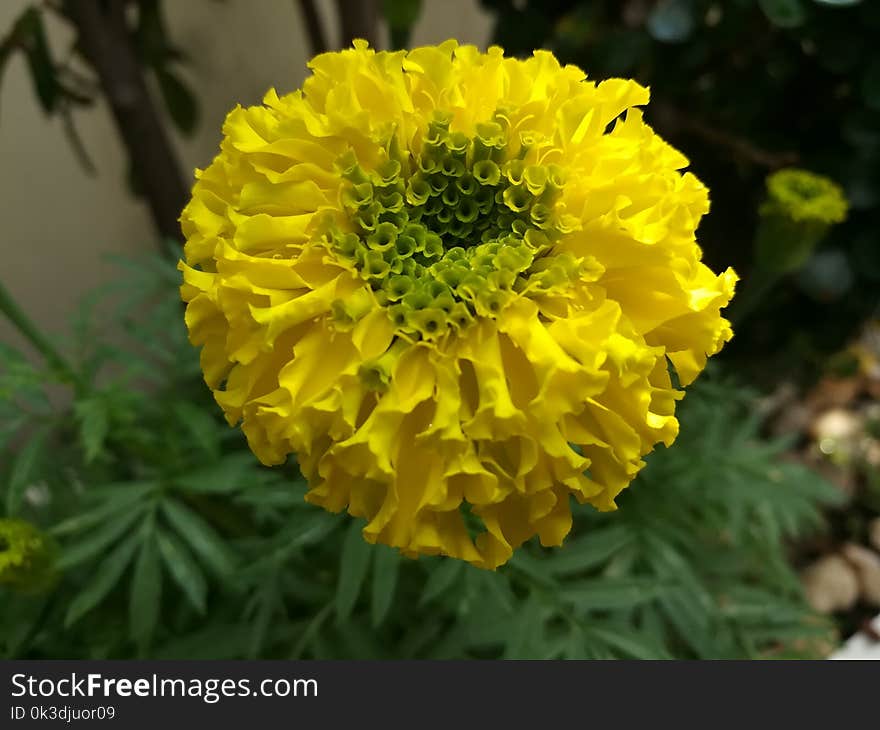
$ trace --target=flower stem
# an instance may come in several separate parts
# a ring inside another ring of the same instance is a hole
[[[67,361],[38,329],[17,304],[0,280],[0,310],[19,332],[44,358],[49,365],[53,369],[66,381],[70,382],[79,390],[83,384],[79,375]]]

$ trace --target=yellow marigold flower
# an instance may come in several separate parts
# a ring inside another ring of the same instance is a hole
[[[825,224],[835,224],[845,220],[848,208],[848,202],[841,187],[828,178],[799,168],[786,168],[769,175],[766,180],[767,198],[761,210],[762,215],[779,214],[798,222],[807,221]]]
[[[51,540],[30,523],[17,519],[0,518],[0,586],[7,586],[20,590],[39,590],[51,582],[54,577],[55,546]]]
[[[405,555],[445,554],[491,569],[507,561],[516,547],[537,533],[544,545],[560,545],[571,527],[570,496],[609,511],[657,442],[672,444],[678,429],[673,407],[682,394],[670,383],[669,360],[683,385],[691,382],[732,333],[720,310],[732,296],[736,275],[730,270],[717,277],[703,264],[693,231],[709,206],[706,187],[684,168],[688,161],[647,127],[637,106],[648,103],[648,90],[631,80],[613,79],[597,84],[544,50],[523,61],[449,41],[405,52],[375,52],[359,41],[353,49],[317,56],[302,90],[282,97],[269,90],[262,106],[234,109],[227,117],[220,154],[198,179],[181,220],[186,238],[182,293],[191,341],[200,347],[203,372],[230,424],[240,423],[255,454],[266,464],[279,464],[294,452],[310,485],[309,502],[367,519],[364,539],[398,547]]]
[[[829,178],[799,168],[787,168],[773,173],[766,178],[767,196],[760,209],[761,218],[756,239],[756,262],[761,269],[779,274],[796,270],[805,263],[820,241],[824,238],[831,226],[845,220],[848,209],[848,202],[842,189]]]

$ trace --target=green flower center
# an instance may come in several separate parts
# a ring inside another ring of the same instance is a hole
[[[522,144],[516,158],[508,158],[508,131],[503,117],[479,126],[473,139],[458,131],[449,131],[449,118],[439,114],[428,126],[419,152],[401,151],[394,136],[387,146],[387,158],[371,173],[364,170],[351,150],[336,163],[347,183],[342,194],[345,216],[326,219],[324,241],[336,255],[351,263],[387,308],[399,332],[415,339],[437,339],[451,330],[464,329],[478,317],[495,317],[516,294],[548,291],[579,276],[580,265],[571,255],[552,255],[554,244],[567,229],[555,205],[564,182],[562,171],[557,165],[536,165],[523,162],[530,146]],[[337,318],[348,321],[357,319],[356,303],[338,302]]]

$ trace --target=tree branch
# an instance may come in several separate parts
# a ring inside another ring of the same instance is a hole
[[[724,149],[735,161],[743,161],[773,170],[795,164],[799,161],[799,153],[792,151],[771,151],[760,148],[745,138],[741,138],[698,120],[690,118],[674,107],[661,102],[653,108],[659,127],[668,132],[684,132],[694,135],[715,146]]]
[[[372,48],[377,48],[378,42],[379,0],[336,0],[341,32],[341,47],[346,48],[351,46],[353,40],[359,38],[367,40]]]
[[[311,49],[312,55],[318,55],[327,51],[329,48],[321,20],[316,7],[314,0],[298,0],[298,4]]]
[[[158,232],[163,238],[182,239],[178,218],[188,196],[188,191],[183,179],[179,162],[149,93],[125,20],[126,3],[118,0],[106,4],[106,13],[98,0],[67,0],[64,6],[66,14],[76,27],[80,46],[98,75],[101,86],[111,108],[118,132],[124,143],[133,169],[141,185]]]

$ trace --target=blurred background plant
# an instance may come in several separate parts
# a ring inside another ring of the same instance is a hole
[[[44,113],[58,116],[87,168],[88,152],[75,134],[73,109],[106,98],[128,155],[129,185],[149,206],[163,253],[119,262],[112,282],[88,296],[65,332],[43,333],[0,286],[0,308],[28,345],[0,348],[0,654],[9,657],[777,657],[826,655],[879,604],[880,556],[877,443],[880,350],[871,320],[876,312],[880,257],[875,216],[880,199],[880,53],[870,40],[880,28],[880,4],[855,0],[668,0],[588,1],[483,0],[497,42],[518,56],[542,46],[587,70],[590,78],[630,75],[653,89],[647,119],[691,158],[693,171],[712,189],[713,207],[699,239],[713,268],[734,264],[745,280],[735,339],[681,407],[682,433],[672,450],[659,449],[611,515],[579,507],[567,547],[549,552],[532,543],[494,574],[438,558],[411,561],[361,541],[357,522],[328,515],[302,502],[305,487],[293,461],[276,470],[260,467],[238,431],[226,427],[200,378],[197,354],[186,341],[177,291],[177,214],[187,194],[181,169],[168,138],[167,121],[186,133],[197,127],[201,100],[179,71],[187,63],[159,0],[70,0],[28,5],[0,42],[0,64],[23,53]],[[321,4],[300,0],[296,5],[314,53],[359,36],[402,48],[429,0],[335,1],[336,29]],[[844,213],[804,232],[779,204],[779,174],[838,190]],[[42,25],[50,13],[73,30],[70,47],[52,48]]]

